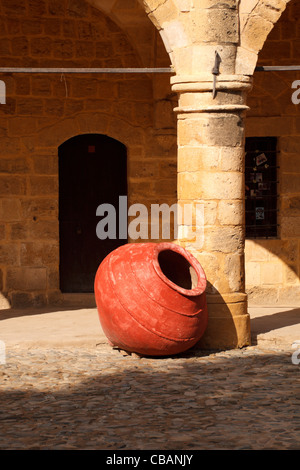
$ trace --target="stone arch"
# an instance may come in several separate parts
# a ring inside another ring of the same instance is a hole
[[[157,48],[157,30],[161,31],[161,26],[162,16],[159,8],[157,15],[156,10],[158,2],[145,1],[141,0],[134,0],[127,5],[126,3],[118,0],[87,0],[92,6],[101,11],[111,18],[127,35],[131,43],[135,49],[139,57],[142,66],[147,67],[155,66],[155,51]]]
[[[142,134],[139,130],[139,127],[124,120],[120,119],[120,117],[99,112],[100,113],[80,113],[74,118],[69,118],[63,119],[45,128],[40,129],[37,134],[37,146],[43,148],[57,148],[60,144],[73,137],[80,134],[86,134],[93,133],[106,135],[122,142],[129,150],[133,142],[136,145],[143,145],[143,139]]]
[[[236,60],[236,74],[253,75],[258,58],[258,54],[262,48],[269,34],[291,0],[270,0],[267,2],[264,0],[241,0],[239,7],[239,17],[240,39]]]
[[[137,202],[149,205],[161,197],[171,204],[176,201],[176,124],[172,110],[175,99],[171,93],[169,75],[102,74],[98,77],[88,74],[81,75],[9,74],[4,76],[7,98],[6,106],[2,106],[1,126],[2,144],[0,150],[1,160],[0,183],[2,195],[0,228],[1,242],[0,284],[3,295],[13,306],[42,305],[60,300],[58,277],[58,177],[57,159],[59,145],[75,135],[86,133],[102,133],[124,143],[128,151],[128,192],[130,204]],[[134,0],[128,2],[100,0],[105,14],[85,2],[46,2],[38,3],[19,0],[17,14],[9,2],[1,2],[1,34],[6,47],[1,52],[1,66],[65,67],[141,67],[141,61],[136,52],[138,46],[146,66],[153,65],[149,59],[152,48],[153,33],[158,34],[142,7]],[[162,43],[156,66],[167,66],[170,62]],[[142,42],[138,35],[131,40],[136,30],[135,12],[147,27],[141,28]],[[121,27],[108,12],[109,8],[118,4],[115,13],[124,20]],[[10,23],[13,16],[14,29],[8,28],[5,22]],[[149,42],[146,48],[142,48],[148,37]],[[128,17],[123,7],[128,6]]]
[[[126,146],[128,158],[128,166],[135,165],[132,160],[136,160],[135,150],[143,147],[146,134],[143,129],[135,123],[131,123],[123,119],[116,115],[111,115],[104,112],[96,113],[80,113],[73,117],[62,119],[53,124],[38,130],[36,136],[32,135],[30,140],[27,141],[27,145],[33,150],[37,146],[43,153],[50,149],[50,154],[57,154],[58,147],[64,142],[71,138],[81,134],[102,134],[119,141]],[[128,178],[129,188],[128,196],[130,201],[131,195],[131,190],[135,191],[135,182],[130,182],[130,172],[128,172]]]
[[[148,0],[139,0],[139,3],[143,5],[149,18],[158,30],[164,43],[166,49],[170,56],[172,62],[173,64],[172,51],[181,44],[181,47],[188,45],[188,36],[184,30],[184,22],[179,20],[180,11],[189,11],[191,7],[187,6],[191,3],[180,0],[171,0],[167,2],[163,0],[158,1]]]

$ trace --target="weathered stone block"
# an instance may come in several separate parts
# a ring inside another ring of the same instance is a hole
[[[296,135],[292,137],[292,138],[288,136],[282,137],[280,141],[282,151],[288,153],[298,153],[300,150],[300,136],[298,135]]]
[[[87,16],[88,12],[88,4],[83,0],[69,0],[68,3],[68,14],[73,17],[77,17],[81,18]]]
[[[58,265],[56,266],[49,266],[48,269],[48,288],[51,289],[59,289],[59,280],[60,282],[59,275],[59,270]]]
[[[176,180],[170,179],[159,179],[161,180],[155,182],[154,184],[154,188],[153,189],[155,194],[159,193],[163,199],[164,196],[172,196],[176,197],[177,191],[177,185]]]
[[[45,175],[58,175],[58,157],[56,156],[48,155],[50,156],[40,155],[36,155],[33,159],[33,163],[34,171],[36,174]]]
[[[183,172],[187,171],[191,172],[203,170],[210,170],[217,170],[219,165],[219,149],[214,148],[210,147],[179,147],[178,152],[178,172]]]
[[[278,290],[278,304],[281,305],[291,305],[297,307],[299,304],[300,292],[300,288],[299,284],[294,286],[289,286],[283,287]]]
[[[202,349],[224,349],[239,348],[251,345],[250,324],[250,318],[246,311],[247,306],[246,302],[232,303],[213,303],[212,299],[208,304],[209,318],[208,327],[197,346]],[[235,311],[242,312],[239,316]]]
[[[55,176],[30,176],[29,182],[30,188],[30,194],[34,196],[47,196],[52,195],[57,196],[58,192],[58,178]]]
[[[192,0],[176,0],[176,3],[178,7],[181,12],[187,12],[191,10],[192,6]]]
[[[43,106],[43,102],[42,99],[38,98],[20,98],[17,102],[17,113],[20,115],[27,115],[31,116],[38,115],[42,115],[44,110]]]
[[[0,52],[1,56],[11,55],[11,43],[9,39],[4,39],[4,37],[1,41],[0,46]]]
[[[142,0],[142,2],[147,13],[149,13],[165,3],[165,0]],[[113,2],[110,0],[105,0],[106,2],[111,4]]]
[[[243,201],[220,201],[218,208],[218,220],[221,225],[242,225],[244,218],[244,205]]]
[[[52,43],[52,39],[49,37],[41,37],[39,38],[32,38],[30,41],[30,46],[31,54],[34,56],[49,56],[51,55]]]
[[[64,16],[65,10],[65,2],[61,2],[61,0],[48,0],[48,14],[56,16],[56,15],[60,16]]]
[[[17,199],[2,199],[0,202],[0,219],[7,222],[10,221],[15,221],[20,219],[21,209],[21,204],[20,200],[16,198]]]
[[[44,30],[45,35],[55,36],[59,36],[61,31],[61,21],[60,19],[52,18],[45,18],[42,23]]]
[[[282,174],[281,179],[281,189],[282,193],[286,195],[289,193],[300,193],[300,173],[295,173],[293,174]]]
[[[238,24],[238,16],[236,10],[226,8],[222,9],[216,8],[200,10],[196,9],[190,12],[190,18],[191,22],[190,27],[190,31],[192,42],[197,43],[206,42],[217,43],[237,43],[239,39]]]
[[[51,78],[49,77],[34,76],[31,78],[32,88],[32,93],[33,95],[42,96],[47,96],[51,95]]]
[[[0,223],[0,240],[5,240],[6,236],[6,227],[4,223]]]
[[[204,245],[203,249],[208,252],[237,253],[242,253],[244,249],[244,236],[243,229],[239,227],[234,228],[225,226],[221,227],[215,226],[208,226],[204,228]]]
[[[190,173],[186,172],[178,174],[178,194],[180,199],[217,199],[215,200],[224,199],[233,200],[242,198],[243,182],[243,175],[239,173],[231,173],[229,177],[227,172],[210,172],[202,170],[204,171]]]
[[[68,59],[72,58],[74,54],[74,50],[73,41],[65,39],[63,40],[57,40],[53,41],[52,48],[53,53],[54,57],[66,59]]]
[[[162,28],[164,23],[169,22],[177,18],[177,17],[179,13],[178,9],[174,2],[174,0],[170,0],[162,2],[159,0],[155,2],[155,11],[154,13],[155,17],[159,22],[162,26]],[[148,3],[150,2],[147,0],[147,4]]]
[[[41,34],[42,32],[42,22],[38,21],[35,20],[37,19],[28,19],[24,18],[22,22],[22,32],[26,35],[34,35]]]
[[[24,267],[18,267],[10,268],[10,266],[7,270],[7,276],[6,287],[7,289],[16,290],[32,291],[39,290],[46,290],[47,286],[46,268]]]
[[[13,223],[11,224],[10,229],[10,236],[11,240],[17,241],[20,240],[26,240],[28,235],[28,229],[27,222],[25,221],[18,221],[20,222]]]
[[[9,265],[14,265],[18,263],[19,257],[19,250],[18,246],[15,245],[17,244],[7,243],[1,243],[0,246],[0,264],[8,266]]]
[[[298,251],[299,247],[299,243],[297,239],[293,239],[287,240],[280,239],[276,240],[261,240],[260,243],[268,252],[270,261],[277,262],[280,260],[285,263],[297,263],[299,255]]]
[[[32,307],[32,297],[31,293],[25,292],[11,292],[8,294],[8,298],[10,302],[12,308],[21,308]]]
[[[58,195],[55,199],[54,197],[48,198],[43,197],[41,198],[31,197],[21,200],[21,204],[22,216],[24,219],[43,218],[47,217],[50,218],[58,218]]]
[[[281,237],[284,238],[288,238],[292,237],[295,238],[300,236],[300,219],[297,217],[284,217],[284,215],[281,219]]]
[[[62,304],[63,302],[63,294],[59,291],[61,290],[51,290],[47,292],[47,304],[57,306]]]
[[[27,266],[46,267],[52,264],[59,264],[59,248],[58,244],[41,242],[28,242],[21,244],[20,257],[21,266]]]
[[[21,136],[31,134],[35,132],[36,128],[36,120],[37,119],[26,116],[28,117],[15,117],[9,120],[9,134],[12,136]]]
[[[260,269],[261,271],[261,263],[257,262],[248,261],[245,265],[245,274],[246,288],[248,289],[252,286],[260,286],[261,282]]]
[[[235,0],[193,0],[193,2],[195,9],[215,8],[215,9],[219,8],[223,9],[226,7],[232,9],[236,9],[237,7],[237,1]],[[257,4],[257,0],[253,0],[256,2]]]
[[[118,86],[118,95],[120,99],[146,101],[147,100],[152,99],[152,87],[148,80],[133,80],[129,81],[120,82]]]
[[[19,4],[21,3],[17,0],[3,0],[3,8],[8,11],[12,12],[16,15],[20,15],[23,16],[26,12],[26,4]]]
[[[23,77],[16,76],[15,79],[15,86],[16,94],[19,95],[29,95],[30,93],[30,77],[26,77],[22,76]]]
[[[252,75],[255,69],[258,57],[256,52],[250,51],[242,47],[238,47],[237,49],[236,56],[236,74]]]
[[[46,1],[44,0],[29,0],[28,3],[28,10],[29,14],[35,17],[39,17],[47,12],[46,5]]]
[[[183,146],[198,146],[201,144],[219,147],[236,147],[240,146],[243,140],[244,132],[242,118],[237,114],[219,114],[215,114],[210,116],[196,117],[188,119],[180,119],[178,123],[178,136],[179,144]]]
[[[28,39],[24,36],[20,37],[16,37],[11,40],[11,45],[12,55],[15,56],[23,56],[28,54],[29,50],[29,43]]]
[[[97,94],[98,84],[96,79],[82,78],[76,78],[72,80],[72,96],[75,97],[80,98],[83,96],[89,97],[93,96],[97,96]]]
[[[190,42],[190,39],[183,20],[172,19],[174,20],[167,22],[163,22],[163,30],[161,33],[161,35],[164,40],[165,46],[167,51],[174,51],[179,48],[184,48],[188,46]]]
[[[0,178],[0,195],[2,196],[25,195],[26,191],[26,177],[21,176],[7,175],[1,175]]]
[[[94,57],[95,53],[95,46],[93,42],[91,41],[77,41],[75,44],[75,51],[76,57]]]
[[[241,35],[241,46],[246,49],[257,52],[261,50],[266,39],[273,27],[273,22],[269,21],[262,17],[255,15],[249,16],[249,18]]]
[[[278,20],[280,17],[286,6],[286,1],[284,0],[276,0],[276,4],[271,4],[268,0],[264,0],[260,2],[259,1],[256,8],[255,9],[255,14],[256,14],[275,24]]]
[[[11,158],[1,158],[0,161],[0,173],[9,174],[13,176],[13,175],[18,174],[25,174],[29,173],[30,169],[30,167],[29,163],[27,159],[23,157],[13,157]]]
[[[272,263],[268,262],[270,263],[262,263],[261,268],[261,281],[262,285],[270,285],[274,286],[277,284],[282,284],[283,282],[283,265],[280,263]]]
[[[173,111],[173,106],[171,101],[167,100],[161,100],[155,103],[154,120],[154,124],[156,128],[165,129],[171,128],[174,129],[175,125],[175,117]],[[150,107],[149,112],[151,108],[152,110],[152,107]]]
[[[64,120],[63,120],[51,127],[44,129],[40,131],[37,137],[37,142],[39,146],[43,148],[46,147],[51,147],[55,146],[57,147],[66,140],[66,136],[70,137],[78,134],[78,128],[74,119],[69,118]]]
[[[289,284],[299,284],[299,271],[298,264],[296,265],[284,265],[283,267],[284,281],[284,285]]]
[[[29,239],[36,240],[53,240],[57,241],[59,238],[59,229],[57,220],[37,220],[29,224],[28,231],[28,235]]]
[[[213,281],[215,280],[220,267],[220,260],[218,254],[219,253],[205,252],[204,250],[198,251],[195,250],[191,248],[189,250],[196,258],[204,269],[208,281]]]

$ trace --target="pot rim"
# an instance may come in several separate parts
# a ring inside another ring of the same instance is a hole
[[[157,244],[154,249],[153,254],[153,265],[155,270],[157,274],[169,287],[186,296],[197,296],[203,294],[206,288],[207,282],[205,273],[202,267],[196,258],[188,251],[179,245],[169,242],[163,242]],[[198,282],[197,286],[192,289],[186,289],[178,285],[173,282],[162,272],[158,259],[159,254],[164,251],[173,251],[178,253],[185,258],[188,262],[194,269],[196,271]]]

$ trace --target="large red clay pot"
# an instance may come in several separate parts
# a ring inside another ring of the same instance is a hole
[[[99,266],[95,279],[95,297],[102,328],[111,344],[124,350],[138,353],[143,355],[158,356],[178,354],[194,346],[202,336],[207,326],[207,309],[205,293],[206,283],[206,276],[200,264],[188,251],[173,243],[136,243],[121,246],[109,254]]]

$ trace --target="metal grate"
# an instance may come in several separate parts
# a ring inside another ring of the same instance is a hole
[[[245,149],[246,153],[245,166],[245,210],[246,238],[276,238],[278,234],[278,217],[277,168],[277,137],[248,137],[246,141]]]

